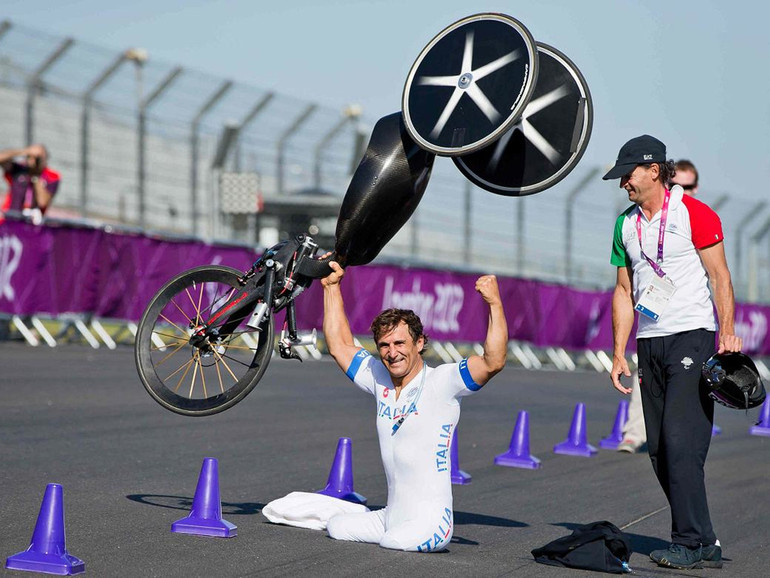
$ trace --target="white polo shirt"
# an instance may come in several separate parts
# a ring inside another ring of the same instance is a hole
[[[707,274],[697,251],[723,241],[721,221],[715,212],[701,201],[685,195],[681,186],[672,186],[663,244],[663,260],[659,263],[668,278],[674,282],[676,290],[657,322],[644,315],[639,316],[637,338],[659,337],[696,329],[716,330],[716,323]],[[653,260],[657,257],[661,210],[648,220],[638,205],[633,205],[617,218],[615,227],[611,260],[612,264],[619,267],[630,266],[633,271],[633,283],[634,303],[638,301],[647,286],[657,274],[642,255],[636,227],[637,215],[641,215],[641,234],[644,253]]]

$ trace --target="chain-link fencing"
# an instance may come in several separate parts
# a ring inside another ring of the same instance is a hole
[[[268,245],[289,234],[308,230],[329,248],[333,243],[337,211],[375,121],[353,104],[341,103],[339,110],[155,59],[138,48],[117,52],[78,40],[60,37],[7,22],[0,23],[0,149],[44,142],[51,153],[50,165],[62,175],[62,185],[50,214],[154,231],[162,234]],[[381,259],[446,268],[489,271],[593,288],[612,287],[615,273],[608,260],[614,220],[627,204],[625,195],[599,178],[603,168],[583,161],[569,177],[545,193],[523,198],[500,197],[474,187],[456,170],[450,159],[438,158],[428,189],[415,215],[383,251]],[[770,214],[767,203],[748,192],[706,191],[700,197],[719,210],[726,232],[726,247],[738,298],[745,301],[770,302]]]

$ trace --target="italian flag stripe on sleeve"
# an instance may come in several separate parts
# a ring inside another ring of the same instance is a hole
[[[631,262],[624,245],[623,240],[623,226],[627,216],[634,208],[634,206],[633,205],[618,217],[615,224],[611,257],[610,261],[612,265],[619,267],[627,266],[631,266]]]
[[[717,214],[709,207],[702,202],[692,197],[685,195],[683,198],[683,202],[688,211],[693,245],[698,249],[701,249],[716,244],[724,239],[721,221]]]

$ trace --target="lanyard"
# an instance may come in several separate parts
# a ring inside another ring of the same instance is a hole
[[[653,261],[644,251],[642,244],[641,221],[641,207],[637,215],[636,225],[637,237],[639,242],[642,257],[648,262],[655,272],[660,278],[664,278],[666,275],[659,264],[663,259],[663,250],[665,230],[671,192],[666,188],[661,215],[658,239],[657,254],[657,261]]]
[[[392,426],[392,431],[391,435],[395,434],[403,424],[406,418],[413,413],[409,411],[413,405],[416,412],[416,405],[421,395],[424,386],[427,373],[426,366],[423,362],[422,376],[421,380],[415,400],[409,404],[406,414],[400,417],[398,421]]]

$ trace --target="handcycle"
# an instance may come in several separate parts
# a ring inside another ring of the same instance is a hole
[[[166,283],[149,303],[138,326],[135,347],[135,360],[140,378],[145,388],[160,405],[176,413],[189,416],[208,416],[225,410],[236,404],[252,391],[265,373],[273,353],[275,314],[286,309],[285,323],[278,341],[279,354],[283,358],[301,359],[294,348],[314,342],[315,335],[298,333],[295,300],[314,280],[331,273],[328,263],[334,256],[317,259],[318,246],[310,236],[299,235],[292,239],[281,242],[266,250],[245,273],[226,266],[208,265],[184,271]]]

